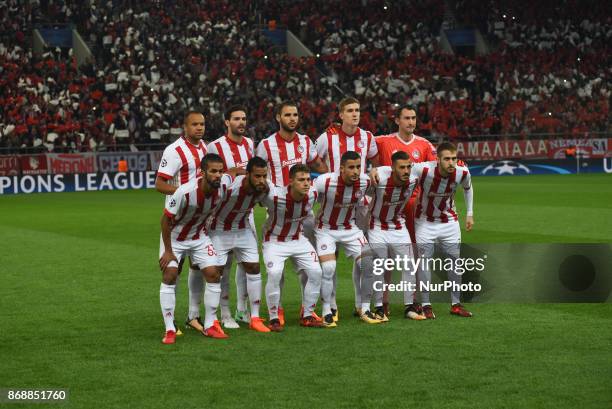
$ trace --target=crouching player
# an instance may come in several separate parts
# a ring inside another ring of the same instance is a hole
[[[417,179],[411,175],[412,164],[409,155],[403,151],[396,151],[391,157],[392,165],[377,168],[379,183],[374,189],[368,235],[369,242],[376,258],[383,259],[400,257],[402,279],[406,288],[404,292],[405,317],[417,320],[425,320],[423,316],[418,313],[414,300],[416,285],[415,272],[405,267],[415,264],[408,263],[408,259],[414,259],[413,249],[403,210],[408,202],[417,183]],[[378,283],[376,292],[375,317],[381,322],[388,321],[383,305],[383,292],[382,283]],[[363,299],[361,308],[362,312],[370,309],[370,297]],[[388,283],[386,273],[384,279]]]
[[[283,326],[279,317],[280,293],[280,283],[286,259],[291,258],[299,270],[307,273],[307,280],[303,295],[302,307],[304,312],[299,324],[306,327],[321,327],[322,323],[313,317],[313,311],[320,293],[325,307],[329,308],[332,287],[331,276],[321,291],[322,274],[315,249],[303,235],[303,221],[308,217],[317,198],[317,192],[311,185],[310,170],[305,164],[296,164],[289,171],[289,186],[279,187],[269,183],[269,190],[267,195],[262,199],[261,204],[267,208],[267,219],[263,231],[263,255],[268,277],[265,290],[270,319],[269,328],[273,331],[278,332],[282,331]]]
[[[259,332],[270,332],[259,316],[262,282],[259,264],[259,256],[256,236],[249,222],[249,218],[255,205],[268,190],[267,177],[267,162],[259,157],[255,156],[249,160],[246,169],[246,174],[234,177],[230,174],[224,174],[221,179],[221,202],[209,227],[210,236],[221,263],[226,266],[228,255],[232,251],[237,261],[246,273],[246,289],[250,305],[250,328]]]
[[[207,217],[215,211],[220,201],[219,185],[223,170],[223,160],[216,154],[204,155],[201,165],[202,175],[195,183],[181,185],[166,203],[161,223],[162,240],[159,263],[163,274],[160,289],[160,301],[166,332],[162,342],[166,344],[175,344],[176,330],[173,322],[176,300],[175,283],[178,275],[180,262],[188,256],[199,266],[206,282],[204,297],[205,309],[204,335],[213,338],[227,338],[216,318],[221,292],[220,281],[223,265],[219,262],[211,240],[203,231]]]
[[[336,274],[336,257],[335,252],[338,245],[343,246],[347,256],[353,259],[362,274],[371,272],[372,264],[371,254],[365,234],[357,227],[355,217],[355,209],[371,184],[368,177],[361,173],[361,157],[357,152],[347,151],[341,156],[339,172],[332,172],[321,175],[316,178],[314,185],[318,193],[321,206],[315,219],[315,234],[318,254],[323,274],[322,295],[327,282],[332,282]],[[337,325],[331,307],[325,304],[326,300],[323,296],[323,325],[333,327]],[[362,319],[370,318],[362,313]]]
[[[456,260],[460,255],[461,232],[454,203],[454,196],[459,184],[463,187],[467,214],[465,226],[468,233],[472,228],[474,223],[473,216],[473,192],[470,173],[467,167],[458,165],[457,148],[451,143],[445,142],[437,146],[437,160],[414,164],[412,168],[412,175],[419,179],[420,192],[415,217],[415,228],[418,251],[420,256],[424,258],[418,275],[424,314],[427,319],[436,319],[430,302],[428,286],[431,282],[431,273],[427,262],[432,256],[434,252],[434,245],[439,244],[443,252],[449,257]],[[460,292],[461,276],[451,269],[448,273],[448,279],[454,284],[451,293],[451,314],[463,317],[472,317],[471,313],[460,304]]]

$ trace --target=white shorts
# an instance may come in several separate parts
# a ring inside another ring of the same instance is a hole
[[[236,231],[219,231],[213,230],[209,232],[210,238],[215,249],[218,255],[219,261],[225,266],[230,252],[233,252],[237,262],[242,263],[259,263],[259,255],[257,245],[257,240],[254,232],[250,228],[247,228]]]
[[[434,251],[434,245],[439,244],[442,251],[448,255],[458,257],[461,240],[461,230],[458,222],[452,221],[447,223],[433,222],[429,222],[421,218],[415,219],[415,234],[420,256],[428,258],[432,256]]]
[[[324,255],[334,254],[338,243],[341,244],[344,249],[347,256],[355,259],[360,256],[364,250],[369,249],[368,242],[364,234],[360,229],[354,228],[350,230],[339,230],[319,229],[315,229],[315,233],[317,248],[317,252],[320,257]]]
[[[413,257],[414,253],[408,230],[406,228],[398,230],[382,230],[378,228],[375,228],[368,231],[368,240],[371,248],[376,258],[393,258],[397,256],[406,256]]]
[[[320,265],[315,250],[308,240],[303,235],[299,239],[287,242],[264,242],[263,247],[263,255],[265,266],[268,271],[283,271],[285,262],[287,258],[291,258],[298,270],[304,270],[309,271],[315,269],[320,269]]]
[[[220,262],[217,253],[211,240],[208,236],[202,233],[199,240],[192,240],[178,241],[172,240],[171,243],[173,253],[177,259],[179,266],[184,257],[191,257],[192,262],[198,266],[201,269],[212,266],[221,266],[224,264]],[[160,250],[159,257],[161,258],[165,251],[162,239],[160,235]]]

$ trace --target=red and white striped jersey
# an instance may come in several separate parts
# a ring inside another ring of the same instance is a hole
[[[269,175],[272,183],[278,186],[287,186],[289,183],[289,171],[292,166],[298,163],[306,164],[310,164],[318,158],[314,145],[308,136],[297,133],[295,133],[292,141],[285,141],[278,132],[262,140],[257,147],[256,155],[268,161],[269,165]]]
[[[454,196],[458,186],[461,184],[466,192],[472,188],[471,182],[471,178],[468,167],[462,166],[456,166],[455,172],[447,177],[442,177],[436,161],[431,161],[414,164],[411,171],[411,175],[419,179],[418,184],[421,190],[418,198],[418,202],[415,217],[417,218],[421,217],[431,222],[439,222],[446,223],[450,221],[458,221],[454,200]],[[471,209],[471,202],[466,206]]]
[[[203,157],[207,152],[206,146],[201,140],[197,146],[190,143],[183,135],[174,142],[166,147],[163,153],[159,166],[157,175],[167,181],[172,180],[171,184],[175,186],[180,186],[193,180],[196,180],[200,175],[200,164]]]
[[[361,158],[361,171],[365,174],[367,164],[366,160],[374,158],[378,153],[377,145],[371,132],[358,128],[354,135],[349,135],[340,129],[336,131],[328,131],[320,135],[316,142],[316,150],[318,155],[327,162],[330,172],[339,172],[340,166],[340,161],[343,154],[348,151],[354,151],[360,154]]]
[[[242,137],[241,143],[237,143],[225,135],[208,144],[207,148],[209,153],[214,153],[220,155],[224,163],[225,170],[237,167],[242,168],[246,168],[248,162],[254,155],[254,143],[249,137]]]
[[[365,195],[366,191],[370,185],[370,180],[366,175],[361,174],[359,179],[354,184],[350,185],[345,184],[339,173],[331,172],[318,176],[314,182],[314,186],[319,194],[319,201],[321,205],[317,214],[315,224],[316,228],[322,229],[339,230],[348,230],[357,228],[355,222],[355,213],[354,209]]]
[[[171,234],[171,238],[176,241],[197,240],[201,237],[202,231],[205,227],[207,218],[215,211],[220,202],[220,193],[218,189],[213,190],[209,195],[205,195],[203,191],[200,187],[200,183],[194,182],[181,185],[170,198],[166,202],[164,212],[174,223]]]
[[[290,193],[290,186],[283,187],[275,186],[269,183],[270,192],[262,198],[261,203],[267,210],[267,218],[264,228],[263,238],[265,242],[273,241],[284,242],[292,240],[298,240],[303,229],[303,220],[306,219],[311,212],[318,195],[317,191],[312,186],[302,201],[298,202],[293,199]]]
[[[249,215],[254,206],[261,198],[262,194],[249,194],[247,191],[248,181],[246,175],[241,175],[234,178],[227,174],[224,174],[221,179],[220,192],[221,202],[215,213],[210,225],[209,230],[222,231],[233,231],[250,228],[249,219]]]
[[[373,199],[370,209],[371,211],[369,229],[392,230],[397,230],[406,229],[406,224],[405,215],[403,210],[410,198],[418,180],[411,175],[410,179],[407,184],[400,186],[396,186],[392,177],[392,168],[388,166],[377,167],[379,179],[379,184],[374,188]]]

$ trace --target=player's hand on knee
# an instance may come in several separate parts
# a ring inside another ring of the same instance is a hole
[[[178,261],[174,254],[171,252],[165,251],[161,258],[160,257],[159,263],[161,271],[164,271],[172,261],[175,261],[178,266]]]

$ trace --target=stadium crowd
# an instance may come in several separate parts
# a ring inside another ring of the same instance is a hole
[[[438,44],[447,1],[431,0],[422,3],[369,1],[356,5],[347,1],[269,2],[215,0],[201,4],[195,0],[134,2],[127,0],[109,2],[92,0],[90,8],[80,7],[79,2],[6,0],[0,10],[0,86],[0,148],[34,147],[40,150],[69,151],[115,149],[117,144],[157,143],[164,146],[179,132],[182,112],[195,104],[207,110],[207,138],[215,138],[223,132],[222,111],[229,102],[249,106],[249,135],[260,140],[276,128],[272,107],[284,98],[298,100],[302,119],[301,131],[315,137],[336,117],[336,102],[342,96],[338,89],[362,100],[362,126],[378,134],[393,130],[392,114],[394,105],[408,101],[418,105],[419,131],[434,140],[464,138],[485,134],[531,135],[541,133],[562,133],[573,135],[609,130],[610,75],[608,46],[612,36],[608,5],[581,8],[576,1],[565,1],[550,9],[549,19],[540,19],[529,1],[515,0],[501,8],[500,2],[456,1],[453,10],[458,24],[483,27],[493,47],[490,54],[473,58],[443,53]],[[95,58],[77,70],[71,54],[50,48],[40,57],[35,57],[28,39],[34,26],[46,22],[74,22],[91,48]],[[263,35],[257,24],[259,15],[290,27],[319,58],[293,58],[279,51]],[[502,15],[503,31],[495,24]]]

